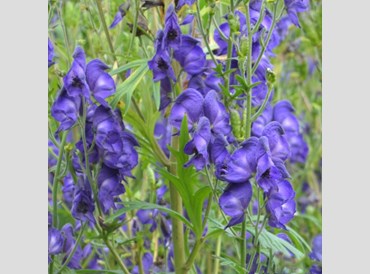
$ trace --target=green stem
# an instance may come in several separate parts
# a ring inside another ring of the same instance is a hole
[[[64,149],[68,132],[63,132],[62,139],[60,144],[60,148],[57,163],[56,169],[54,174],[53,183],[53,188],[52,192],[53,198],[53,218],[52,223],[53,227],[57,228],[58,226],[58,216],[57,197],[59,177],[59,176],[61,165],[63,159]]]
[[[218,274],[219,270],[219,261],[218,257],[220,257],[221,251],[222,239],[222,235],[219,235],[217,239],[216,248],[216,254],[215,254],[216,256],[214,266],[214,274]]]
[[[185,251],[184,238],[183,225],[181,221],[176,218],[172,217],[172,234],[174,249],[174,260],[175,270],[176,274],[184,274],[183,268],[185,261]],[[169,187],[170,197],[171,209],[177,212],[182,215],[183,214],[182,199],[180,195],[176,189],[174,184],[170,181]],[[170,173],[176,176],[177,174],[177,164],[175,156],[172,152],[170,159],[171,164],[169,168]],[[178,150],[179,146],[179,136],[173,136],[171,141],[171,145],[173,149]]]
[[[57,274],[61,273],[63,269],[67,266],[70,261],[75,253],[79,245],[82,238],[83,233],[85,228],[87,224],[87,222],[86,221],[83,225],[77,238],[74,246],[72,250],[63,264],[57,273]]]
[[[204,238],[201,238],[197,240],[194,246],[190,255],[183,268],[184,269],[184,273],[187,273],[191,268],[201,247],[204,241]]]
[[[247,63],[247,77],[246,81],[249,88],[251,86],[252,78],[252,64],[251,60],[252,52],[252,41],[251,28],[250,17],[249,4],[245,4],[246,12],[246,18],[248,33],[248,42]],[[246,105],[247,111],[245,137],[247,140],[251,135],[251,118],[252,98],[251,91],[250,89],[246,91]],[[245,77],[244,74],[243,72],[243,76]]]
[[[108,240],[105,236],[104,239],[104,241],[106,244],[108,248],[113,255],[115,259],[124,273],[126,274],[130,274],[129,270],[128,270],[117,252],[110,242]]]
[[[132,32],[132,35],[130,39],[129,44],[128,51],[126,52],[130,52],[132,47],[133,41],[136,35],[137,31],[137,26],[139,14],[139,9],[138,5],[139,5],[137,1],[135,0],[133,0],[134,5],[133,10],[137,11],[135,12],[135,16],[134,21]]]
[[[246,222],[247,222],[246,218],[245,218],[242,223],[241,233],[241,237],[242,237],[240,249],[241,251],[240,260],[240,264],[243,269],[244,269],[246,261]],[[243,270],[242,269],[240,273],[243,274]]]
[[[212,60],[217,67],[218,63],[217,60],[216,60],[208,42],[206,35],[204,31],[201,18],[199,5],[199,1],[196,1],[195,6],[196,4],[197,16],[197,20],[199,29],[205,43],[209,54],[210,55]]]

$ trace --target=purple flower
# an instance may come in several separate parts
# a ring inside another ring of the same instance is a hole
[[[56,228],[49,227],[48,232],[48,254],[51,255],[55,255],[61,253],[63,248],[64,241],[62,236],[59,230],[55,229]]]
[[[267,137],[271,154],[273,158],[278,158],[283,161],[284,161],[289,157],[290,153],[290,148],[288,142],[287,142],[284,130],[280,124],[280,123],[274,121],[267,124],[262,133],[262,135]]]
[[[267,195],[268,199],[266,206],[267,211],[269,215],[269,225],[273,227],[286,229],[285,226],[294,216],[294,214],[296,211],[296,205],[294,199],[295,193],[291,185],[287,180],[280,181],[276,186],[274,186]]]
[[[104,99],[114,94],[116,87],[113,78],[109,74],[105,72],[109,67],[98,59],[94,59],[87,64],[86,71],[86,76],[87,82],[94,97],[99,103],[105,106],[108,106],[107,102]]]
[[[115,197],[124,193],[125,189],[121,181],[122,181],[118,170],[112,169],[103,164],[98,176],[97,181],[99,190],[98,194],[98,198],[103,211],[107,215],[110,209],[112,208],[116,209],[115,204]]]
[[[257,152],[258,140],[256,137],[252,137],[247,140],[241,144],[241,148],[236,149],[228,160],[225,167],[222,168],[220,172],[220,179],[228,181],[230,183],[244,183],[251,178],[253,173],[256,172],[257,162],[256,154]]]
[[[82,95],[86,98],[89,98],[89,88],[86,79],[85,71],[86,67],[86,59],[85,54],[82,48],[77,46],[73,55],[74,60],[70,69],[67,73],[63,80],[65,88],[69,96],[75,97],[81,95]]]
[[[211,139],[211,135],[210,122],[206,117],[201,117],[197,125],[197,127],[193,135],[193,139],[186,144],[184,148],[184,152],[189,155],[194,154],[195,152],[195,156],[193,156],[185,166],[186,167],[192,164],[196,167],[197,171],[201,170],[209,162],[208,151],[208,145]]]
[[[186,25],[192,23],[193,19],[194,21],[195,16],[192,14],[187,14],[186,17],[185,17],[180,25]]]
[[[210,142],[209,147],[210,158],[211,162],[215,164],[217,166],[221,166],[225,161],[227,159],[230,157],[229,153],[226,147],[227,147],[228,143],[223,136],[219,135],[218,135]]]
[[[79,110],[81,105],[81,101],[80,97],[73,97],[68,95],[67,90],[63,87],[58,94],[56,99],[51,108],[51,114],[53,118],[61,123],[57,131],[57,132],[64,131],[70,129],[76,122],[78,118],[79,114]]]
[[[257,155],[257,167],[256,180],[258,184],[263,190],[265,193],[267,192],[283,179],[289,177],[289,174],[285,167],[283,162],[278,158],[273,158],[271,154],[267,138],[263,136],[259,139],[259,143]]]
[[[119,169],[120,174],[123,180],[125,176],[132,177],[131,171],[138,163],[138,154],[134,147],[139,145],[136,140],[130,133],[124,132],[121,135],[122,144],[123,144],[121,151],[114,152],[104,151],[103,156],[103,160],[106,165],[111,168],[115,169]]]
[[[153,79],[155,82],[159,81],[168,77],[174,81],[176,80],[176,77],[173,70],[171,65],[171,61],[167,51],[166,51],[159,49],[156,53],[152,60],[151,59],[148,63],[149,68],[152,70],[153,74]]]
[[[181,43],[181,31],[180,27],[178,23],[178,19],[173,5],[171,4],[168,8],[166,12],[165,23],[163,33],[164,33],[163,37],[163,41],[162,43],[163,49],[167,50],[169,48],[177,49],[180,47]]]
[[[298,120],[295,116],[294,113],[294,109],[290,102],[286,100],[282,100],[275,104],[273,112],[273,119],[281,124],[285,131],[285,132],[298,133],[299,131],[299,124]]]
[[[172,91],[171,83],[170,79],[166,77],[167,78],[162,79],[160,83],[160,102],[159,111],[161,111],[167,107],[171,102],[171,95],[170,95]]]
[[[70,173],[68,173],[64,178],[64,183],[62,187],[63,197],[64,200],[69,207],[71,206],[73,201],[75,189],[75,186],[72,177]]]
[[[219,203],[221,208],[226,215],[232,217],[228,224],[226,228],[240,223],[244,221],[245,217],[244,213],[248,206],[251,200],[253,194],[252,187],[249,181],[237,184],[228,184],[222,195],[220,196]]]
[[[55,62],[53,61],[54,55],[54,47],[49,37],[48,40],[48,67],[52,66]]]
[[[211,90],[207,94],[204,100],[204,107],[203,105],[204,114],[209,120],[212,126],[211,127],[212,133],[216,134],[220,134],[227,135],[231,132],[231,127],[229,123],[229,116],[223,104],[218,100],[218,96],[216,92]]]
[[[95,221],[93,213],[95,209],[94,201],[93,201],[92,197],[92,193],[89,182],[88,182],[86,178],[80,177],[80,184],[76,190],[71,211],[73,217],[78,220],[83,221],[88,221],[92,223],[95,223]]]
[[[188,5],[189,6],[193,5],[196,0],[179,0],[176,7],[176,10],[180,10],[184,5]]]
[[[309,1],[307,0],[284,0],[285,7],[287,11],[289,17],[293,24],[297,26],[298,27],[300,27],[299,20],[297,14],[299,12],[303,12],[308,10],[309,6]]]
[[[310,258],[313,260],[320,261],[321,263],[322,259],[322,235],[318,235],[314,237],[312,241],[312,251],[310,254]]]
[[[288,133],[287,136],[287,140],[290,146],[291,153],[290,157],[290,161],[293,163],[297,162],[301,163],[305,163],[308,155],[309,149],[307,144],[304,139],[302,134],[296,134]]]
[[[191,129],[194,123],[198,121],[201,114],[203,110],[203,97],[201,93],[194,89],[189,88],[185,90],[177,97],[175,102],[172,108],[169,119],[171,125],[178,129],[180,129],[183,118],[186,113],[189,125],[189,129]]]
[[[171,140],[171,127],[168,122],[168,121],[169,120],[164,118],[162,121],[158,121],[155,126],[154,133],[155,136],[158,141],[159,144],[165,154],[169,157],[170,154],[168,148],[167,149],[167,144],[170,144]]]
[[[119,9],[114,18],[113,21],[109,27],[111,29],[115,27],[118,23],[122,21],[130,7],[130,1],[126,1],[126,2],[120,5],[119,8]]]
[[[183,67],[184,71],[191,75],[195,75],[201,73],[204,69],[206,65],[206,57],[202,49],[199,45],[200,41],[188,35],[182,35],[182,41],[181,45],[178,49],[174,51],[174,57],[180,64]]]
[[[110,107],[108,107],[101,105],[96,110],[92,118],[93,126],[96,135],[95,136],[97,146],[109,152],[119,152],[123,149],[123,145],[121,137],[122,133],[124,129],[124,126],[120,118],[120,113],[118,109],[115,113]]]

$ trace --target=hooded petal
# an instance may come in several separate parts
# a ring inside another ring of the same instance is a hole
[[[267,124],[262,133],[262,135],[267,137],[269,143],[269,147],[271,152],[272,157],[277,158],[279,158],[284,161],[289,157],[290,153],[290,148],[288,142],[287,142],[284,130],[280,124],[280,123],[274,121]]]

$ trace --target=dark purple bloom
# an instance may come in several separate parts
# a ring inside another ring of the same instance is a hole
[[[115,83],[113,79],[109,74],[105,72],[109,67],[98,59],[94,59],[87,64],[86,69],[86,76],[87,82],[94,97],[99,103],[105,106],[108,106],[107,102],[104,99],[114,94],[116,88]]]
[[[310,254],[310,258],[313,260],[320,261],[321,263],[322,259],[322,235],[318,235],[314,237],[312,241],[312,251]]]
[[[189,125],[189,129],[191,129],[194,123],[198,121],[201,114],[203,110],[203,97],[201,93],[194,89],[189,88],[185,90],[177,97],[175,102],[172,108],[169,119],[171,125],[178,129],[180,129],[183,118],[186,113]]]
[[[298,133],[299,131],[299,124],[298,120],[295,116],[294,113],[294,109],[290,102],[286,100],[282,100],[275,104],[274,109],[273,119],[281,124],[285,131],[285,132]]]
[[[212,126],[211,127],[212,133],[216,134],[220,134],[227,135],[231,132],[231,127],[229,123],[229,115],[226,110],[223,104],[218,100],[218,96],[216,92],[211,90],[207,94],[204,100],[204,107],[203,105],[204,114],[209,120]]]
[[[70,173],[68,173],[64,178],[64,183],[62,189],[63,194],[63,198],[67,205],[70,206],[71,206],[73,201],[75,189],[75,186],[72,177]]]
[[[304,139],[302,134],[295,134],[289,133],[285,136],[287,136],[287,140],[290,146],[291,153],[290,157],[290,161],[293,163],[297,162],[301,163],[305,163],[308,155],[309,149],[307,144]]]
[[[52,66],[55,62],[53,61],[54,55],[54,47],[49,37],[48,40],[48,67]]]
[[[97,180],[99,190],[98,194],[98,198],[103,211],[106,215],[109,211],[109,209],[113,208],[116,209],[115,204],[115,197],[124,193],[125,189],[121,181],[122,181],[118,170],[112,169],[104,165],[103,165],[99,173]]]
[[[73,97],[68,95],[67,90],[63,87],[60,91],[55,101],[52,106],[51,110],[51,114],[53,118],[61,123],[57,131],[58,132],[70,129],[76,122],[78,118],[79,114],[79,110],[81,105],[81,101],[80,97]]]
[[[93,213],[95,209],[94,201],[93,201],[91,188],[89,183],[86,178],[84,178],[80,177],[80,184],[77,188],[75,194],[71,211],[73,217],[78,220],[83,221],[88,221],[92,223],[95,223],[95,221]]]
[[[55,229],[56,228],[49,227],[48,232],[48,254],[51,255],[55,255],[61,253],[63,248],[64,241],[62,236],[59,230]]]
[[[111,168],[118,169],[123,180],[125,176],[132,177],[131,171],[138,163],[138,154],[134,147],[139,145],[136,140],[131,134],[123,131],[121,138],[123,146],[121,150],[117,152],[104,151],[103,156],[103,160],[106,165]]]
[[[171,82],[169,78],[165,78],[161,80],[160,85],[160,102],[159,111],[160,111],[166,108],[171,102],[171,93],[172,91]]]
[[[289,174],[285,167],[283,162],[278,158],[273,158],[271,154],[267,138],[263,136],[259,139],[259,143],[257,155],[257,167],[256,180],[258,184],[263,190],[265,193],[267,192],[283,179],[289,177]]]
[[[289,17],[293,24],[297,26],[298,27],[300,27],[299,19],[298,18],[297,13],[307,11],[309,7],[309,1],[307,0],[284,0],[285,7],[287,11]]]
[[[256,137],[252,137],[247,140],[241,144],[241,148],[236,149],[228,160],[225,167],[224,166],[220,172],[220,178],[229,182],[230,183],[244,183],[249,180],[254,172],[256,172],[257,160],[256,156],[258,144],[258,140]]]
[[[114,18],[112,23],[111,24],[109,28],[111,29],[115,27],[118,23],[122,21],[122,20],[126,14],[126,13],[130,7],[130,1],[126,1],[126,2],[120,5],[119,8],[119,9]]]
[[[215,164],[216,166],[221,165],[224,163],[225,159],[228,159],[230,156],[228,151],[226,147],[227,147],[228,143],[223,136],[219,135],[218,135],[210,142],[209,147],[210,158],[211,162]]]
[[[194,154],[195,152],[195,156],[190,159],[188,163],[185,164],[186,167],[192,164],[195,166],[198,171],[202,169],[205,165],[209,163],[208,150],[208,145],[211,139],[211,134],[210,121],[205,117],[201,117],[197,125],[197,127],[193,135],[193,139],[186,144],[184,148],[184,152],[189,155]]]
[[[181,43],[181,31],[180,27],[178,23],[178,19],[173,5],[171,3],[168,8],[166,12],[165,23],[163,33],[164,33],[163,40],[162,48],[166,50],[169,48],[177,49],[180,47]]]
[[[203,72],[205,68],[206,62],[206,56],[201,47],[197,46],[196,46],[185,56],[180,64],[184,70],[186,72],[191,75],[195,75]]]
[[[102,105],[96,109],[92,119],[93,125],[95,132],[95,138],[97,146],[109,152],[119,152],[123,149],[123,145],[121,137],[124,128],[119,111],[114,112],[110,107],[106,107]]]
[[[73,55],[74,60],[70,69],[67,73],[65,77],[63,78],[64,86],[67,91],[68,95],[74,97],[81,95],[85,97],[85,98],[89,98],[89,88],[86,79],[85,71],[86,67],[86,59],[85,54],[82,48],[77,46]]]
[[[244,221],[245,217],[244,213],[247,208],[249,204],[253,194],[252,187],[249,181],[237,184],[228,184],[228,185],[223,193],[220,197],[219,202],[221,208],[224,212],[228,216],[232,217],[228,224],[226,228],[240,223]]]
[[[148,63],[149,68],[152,70],[153,74],[153,79],[155,82],[159,81],[168,77],[174,81],[176,80],[176,77],[173,70],[171,65],[171,61],[167,51],[159,49],[156,53],[152,60],[151,59]]]
[[[271,154],[273,158],[278,158],[283,161],[284,161],[289,157],[290,153],[290,148],[288,142],[287,142],[284,130],[280,124],[280,123],[274,121],[267,124],[262,133],[262,135],[267,137]]]
[[[288,181],[284,180],[273,187],[268,194],[268,200],[266,206],[267,211],[269,214],[269,225],[273,227],[280,228],[284,228],[285,230],[285,225],[293,218],[296,211],[296,205],[294,199],[295,193],[291,185]]]

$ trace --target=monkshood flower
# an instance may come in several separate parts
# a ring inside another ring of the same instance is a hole
[[[228,184],[228,185],[219,199],[219,204],[224,213],[229,216],[232,217],[226,227],[227,228],[243,222],[245,218],[245,212],[251,200],[253,194],[252,187],[249,181],[237,184]]]
[[[120,114],[119,110],[113,111],[110,107],[106,107],[102,105],[96,109],[92,118],[92,125],[95,132],[95,140],[98,147],[107,151],[112,152],[120,152],[123,148],[123,143],[121,137],[122,133],[124,130],[124,126],[120,118]]]
[[[79,96],[73,97],[68,94],[67,90],[63,87],[59,92],[56,99],[51,108],[51,113],[52,117],[60,123],[57,133],[63,131],[70,129],[75,124],[77,120],[79,115],[79,111],[81,104],[81,99]]]
[[[112,77],[106,72],[104,71],[110,68],[99,59],[94,59],[87,64],[86,69],[86,79],[92,93],[95,99],[101,104],[108,107],[108,103],[104,100],[108,97],[114,94],[116,87],[115,83]]]
[[[114,18],[113,21],[109,27],[111,29],[115,27],[116,25],[122,21],[130,7],[130,1],[126,1],[126,2],[120,5],[119,8],[119,9]]]
[[[322,235],[318,235],[314,237],[312,241],[312,252],[310,253],[310,257],[312,260],[321,261],[322,261]]]
[[[186,25],[192,23],[195,17],[193,14],[187,14],[180,25]]]
[[[262,136],[259,140],[259,143],[257,155],[257,165],[256,180],[258,184],[263,190],[265,193],[267,192],[283,179],[288,178],[289,174],[284,165],[283,161],[279,158],[275,158],[271,153],[268,140],[266,136]]]
[[[192,129],[194,123],[198,121],[203,111],[203,97],[201,93],[194,89],[189,88],[183,91],[176,99],[171,111],[169,119],[171,125],[180,130],[183,118],[186,113],[188,121],[188,126],[189,130]]]
[[[182,67],[184,71],[191,75],[196,75],[203,72],[206,66],[206,56],[202,49],[199,45],[200,41],[188,35],[182,35],[182,41],[181,45],[178,49],[174,51],[174,58],[179,62]]]
[[[271,189],[267,196],[268,200],[266,204],[266,209],[269,215],[269,225],[273,227],[286,229],[285,225],[293,218],[296,211],[296,205],[294,199],[295,193],[291,185],[287,180],[283,180]]]
[[[300,25],[297,13],[307,11],[309,7],[309,1],[307,0],[284,0],[285,7],[287,11],[289,17],[293,24],[297,26],[298,27],[300,27]]]
[[[75,186],[72,177],[70,173],[69,173],[64,177],[62,189],[63,195],[63,199],[68,206],[71,207],[73,201],[75,190]]]
[[[186,144],[184,148],[184,152],[189,155],[195,154],[195,156],[190,159],[185,165],[185,167],[189,166],[193,164],[196,167],[197,171],[201,170],[208,162],[208,146],[211,139],[211,130],[210,121],[205,117],[201,117],[198,122],[197,127],[193,135],[193,139]]]
[[[225,165],[226,166],[221,166],[221,169],[218,174],[219,179],[226,181],[230,183],[244,183],[249,180],[256,171],[257,165],[257,149],[259,142],[257,137],[251,137],[243,142],[240,148],[236,149],[232,154]]]
[[[280,123],[274,121],[267,124],[262,133],[262,135],[267,137],[271,153],[272,156],[281,160],[281,161],[285,161],[289,157],[290,153],[290,150],[288,142],[287,142],[284,130],[280,124]]]
[[[67,73],[65,77],[63,78],[64,86],[67,91],[68,95],[74,97],[82,95],[89,100],[89,87],[86,81],[85,68],[86,70],[86,59],[84,50],[78,46],[75,50],[73,56],[74,59],[70,69]]]
[[[164,29],[163,32],[163,36],[162,49],[167,50],[170,48],[177,49],[180,47],[182,38],[181,35],[181,29],[179,25],[177,16],[173,5],[171,3],[168,8],[166,12]]]
[[[52,66],[55,62],[53,61],[54,55],[54,47],[49,37],[48,40],[48,67]]]
[[[120,175],[119,170],[110,168],[103,164],[98,176],[97,181],[99,190],[98,193],[98,198],[101,206],[104,213],[107,214],[111,208],[116,209],[115,202],[116,202],[115,197],[122,194],[125,192],[125,188],[121,182],[122,180]]]
[[[306,161],[309,150],[307,144],[303,138],[303,136],[300,132],[299,122],[294,113],[294,109],[289,101],[285,100],[281,100],[274,106],[273,115],[273,119],[281,124],[284,129],[291,151],[290,160],[293,162],[298,162],[303,163]]]
[[[51,227],[49,227],[48,230],[48,255],[55,255],[61,253],[63,249],[64,240],[59,230]],[[50,256],[49,259],[50,261]]]
[[[174,81],[176,80],[176,77],[174,73],[173,69],[171,65],[171,61],[169,55],[167,51],[160,49],[156,52],[156,53],[152,60],[151,59],[148,63],[149,68],[152,70],[153,74],[153,79],[155,82],[159,81],[168,77]]]
[[[87,179],[83,177],[84,175],[79,178],[79,185],[75,187],[77,188],[75,193],[71,211],[73,217],[78,220],[83,221],[88,221],[91,223],[95,223],[95,221],[93,213],[95,209],[94,201],[93,201],[91,188],[89,183]]]

